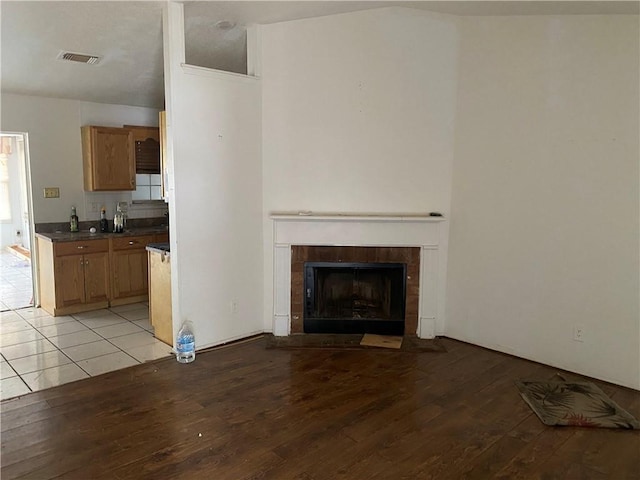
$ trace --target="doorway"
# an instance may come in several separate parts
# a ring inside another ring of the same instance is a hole
[[[36,259],[32,248],[34,232],[28,146],[28,137],[27,133],[0,132],[0,311],[13,310],[37,305],[35,283],[36,279],[35,268]]]

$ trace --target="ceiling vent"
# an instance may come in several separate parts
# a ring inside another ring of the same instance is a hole
[[[95,65],[100,61],[101,57],[94,55],[85,54],[69,52],[64,52],[64,51],[59,54],[57,58],[61,60],[71,61],[76,62]]]

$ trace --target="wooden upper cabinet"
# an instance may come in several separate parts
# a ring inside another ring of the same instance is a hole
[[[134,142],[142,142],[146,141],[153,140],[158,143],[160,142],[160,136],[159,127],[138,126],[132,125],[124,125],[124,128],[129,129],[132,131]]]
[[[160,131],[158,127],[135,126],[131,125],[123,125],[132,131],[134,144],[135,165],[136,173],[141,174],[161,174],[161,154]]]
[[[135,163],[135,147],[132,129],[95,126],[83,126],[82,131],[84,178],[84,191],[112,191],[135,190],[136,186],[135,179],[136,170]]]

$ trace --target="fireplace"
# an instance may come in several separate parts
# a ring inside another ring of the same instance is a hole
[[[426,214],[400,214],[396,215],[376,214],[317,214],[312,212],[284,213],[270,214],[273,221],[272,262],[265,263],[265,298],[271,315],[274,335],[281,336],[305,333],[304,321],[306,305],[305,275],[305,263],[331,262],[336,263],[384,263],[405,265],[404,335],[416,335],[422,338],[432,338],[444,329],[444,309],[448,228],[444,217],[432,217]]]
[[[421,251],[417,247],[382,247],[303,245],[292,245],[290,267],[291,333],[343,333],[416,334],[418,323],[420,268]]]
[[[305,333],[370,333],[396,335],[404,335],[406,264],[401,263],[319,262],[304,262],[304,313],[303,324]]]

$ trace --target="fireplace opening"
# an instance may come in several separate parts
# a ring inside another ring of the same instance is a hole
[[[354,263],[332,262],[304,262],[304,315],[303,324],[305,333],[370,333],[392,335],[403,335],[405,323],[406,277],[406,263]]]

